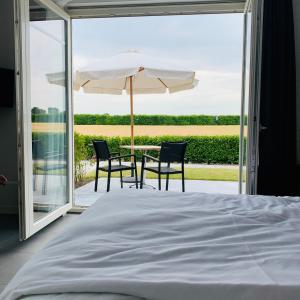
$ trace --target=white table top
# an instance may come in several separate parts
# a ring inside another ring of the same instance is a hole
[[[120,148],[127,149],[131,149],[133,148],[134,150],[149,151],[151,150],[160,151],[161,147],[162,146],[150,145],[133,145],[135,146],[127,145],[121,145]]]

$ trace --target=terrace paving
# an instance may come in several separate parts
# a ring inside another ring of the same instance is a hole
[[[212,193],[233,194],[238,194],[238,182],[212,181],[190,180],[185,180],[186,188],[186,192]],[[75,204],[79,206],[90,206],[98,199],[106,193],[106,186],[107,178],[100,178],[98,184],[98,191],[94,193],[94,181],[87,184],[75,190]],[[169,191],[181,191],[181,180],[170,180],[169,185]],[[111,191],[117,190],[121,190],[120,184],[120,180],[117,178],[111,178]],[[157,187],[158,181],[154,179],[147,179],[146,183]],[[124,184],[124,190],[129,189],[129,184]],[[165,185],[165,180],[162,180],[162,188],[164,191]]]

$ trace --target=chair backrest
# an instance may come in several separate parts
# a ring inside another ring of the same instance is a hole
[[[187,145],[187,142],[162,142],[161,146],[160,157],[160,161],[162,162],[166,162],[170,163],[175,162],[182,162],[184,161],[184,157]]]
[[[43,158],[44,156],[44,151],[42,142],[39,140],[34,140],[33,138],[32,143],[32,156],[33,160],[38,160],[36,159]]]
[[[94,140],[93,143],[94,148],[97,160],[108,160],[109,157],[110,159],[110,152],[106,141],[104,140]]]

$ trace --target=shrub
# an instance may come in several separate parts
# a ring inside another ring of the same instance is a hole
[[[53,152],[64,153],[64,149],[66,144],[66,134],[64,133],[57,133],[35,132],[33,133],[32,134],[32,139],[34,140],[38,140],[40,143],[39,151],[36,152],[36,159],[42,159],[46,156],[46,152]]]
[[[219,164],[237,164],[239,157],[239,136],[187,136],[185,137],[173,136],[151,137],[145,136],[135,137],[135,145],[160,145],[162,141],[186,141],[188,144],[186,155],[187,162],[196,163]],[[107,141],[111,151],[119,151],[121,145],[130,145],[130,137],[115,137],[89,136],[82,136],[85,140],[84,144],[87,151],[86,159],[90,159],[93,154],[93,149],[91,145],[93,139],[103,139]],[[141,160],[141,152],[136,150],[137,159]],[[157,151],[149,151],[149,155],[157,156]],[[129,151],[125,149],[120,151],[124,153]]]
[[[47,152],[51,152],[64,153],[65,151],[66,139],[66,135],[63,133],[33,133],[32,138],[34,140],[39,140],[41,145],[38,152],[37,150],[35,159],[43,159]],[[75,183],[80,182],[83,178],[85,174],[85,166],[83,162],[88,156],[87,149],[85,142],[85,138],[75,132],[74,137],[74,171]]]
[[[187,162],[195,163],[218,164],[238,164],[239,152],[239,136],[187,136],[183,137],[177,136],[161,136],[157,137],[141,136],[137,136],[135,139],[135,145],[160,145],[162,141],[186,141],[188,144],[186,155]],[[75,140],[75,174],[76,180],[80,180],[84,171],[84,166],[79,163],[89,159],[93,156],[93,148],[91,145],[93,139],[103,139],[107,141],[111,151],[120,151],[120,145],[130,145],[130,137],[112,137],[96,136],[80,135],[76,133],[75,134],[74,142]],[[58,151],[63,154],[64,148],[64,143],[65,135],[61,133],[35,133],[33,136],[34,139],[39,139],[45,145],[45,149],[50,149],[47,151]],[[141,151],[136,151],[137,159],[141,159]],[[157,156],[157,151],[149,151],[149,155]],[[122,153],[129,153],[129,151],[123,148]],[[50,148],[46,145],[50,140]]]
[[[85,173],[85,166],[83,162],[87,157],[87,149],[85,145],[85,138],[81,135],[75,132],[74,137],[74,175],[75,183],[77,183],[83,180]]]

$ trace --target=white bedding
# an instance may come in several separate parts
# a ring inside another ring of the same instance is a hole
[[[300,199],[254,196],[242,196],[140,191],[135,191],[125,193],[113,192],[100,199],[72,224],[66,231],[53,241],[22,268],[7,287],[0,298],[2,300],[16,299],[23,296],[29,300],[44,299],[77,299],[134,300],[139,299],[168,300],[300,300]],[[83,293],[75,295],[69,293]]]

